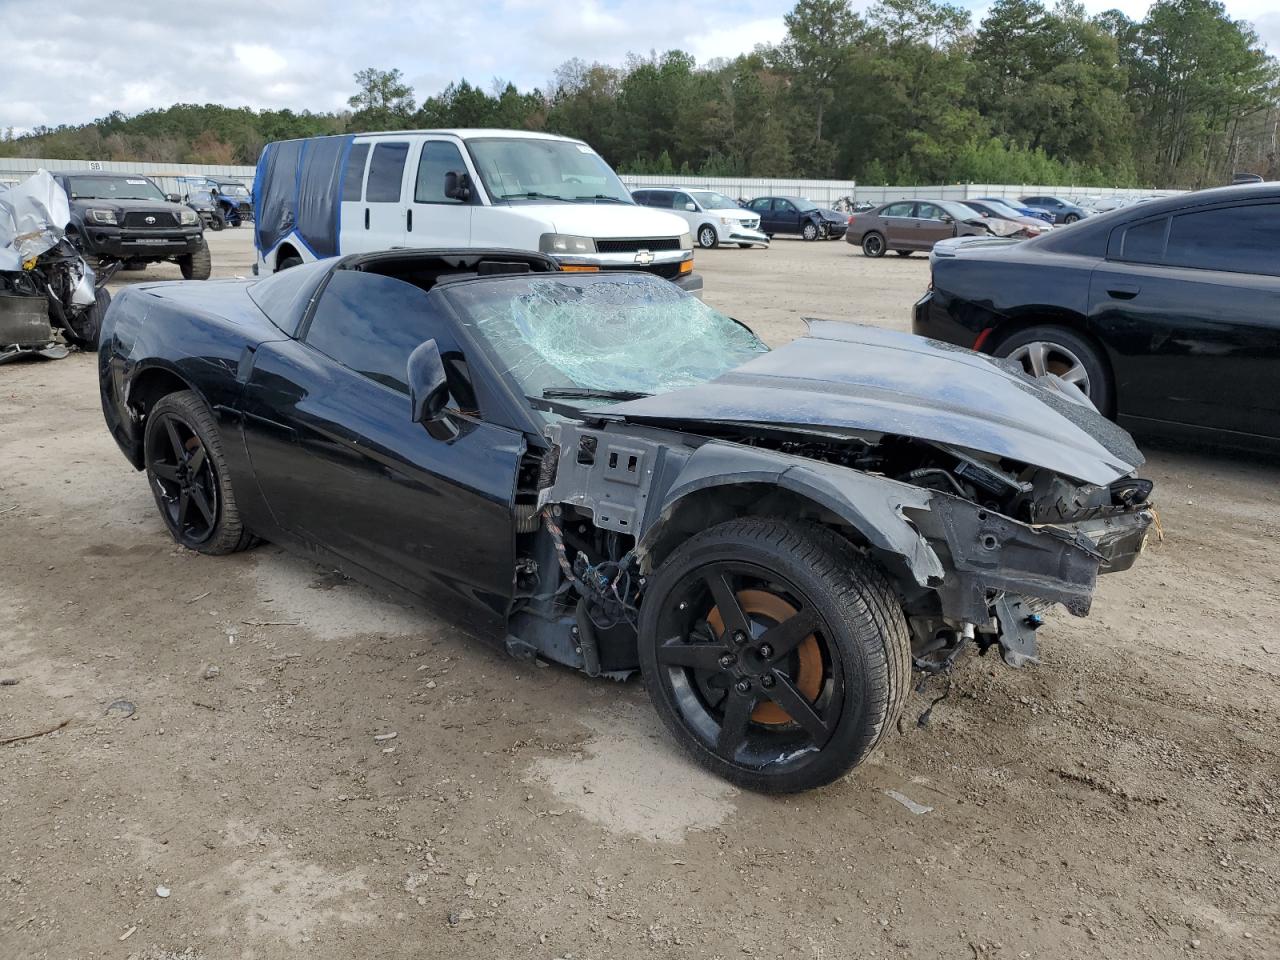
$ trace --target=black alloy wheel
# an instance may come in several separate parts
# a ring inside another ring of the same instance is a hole
[[[214,533],[219,505],[219,486],[208,452],[196,431],[176,413],[164,412],[154,417],[147,431],[146,464],[163,518],[174,538],[184,545],[194,549],[208,541]]]
[[[143,440],[144,466],[161,516],[171,536],[182,546],[205,554],[216,555],[239,551],[253,545],[255,538],[242,524],[229,478],[216,423],[208,407],[195,392],[187,390],[169,394],[160,399],[147,414]]]
[[[640,658],[648,691],[665,723],[698,761],[730,781],[762,792],[792,792],[828,783],[850,770],[874,747],[900,707],[910,675],[909,643],[901,611],[884,577],[844,540],[822,528],[780,520],[752,518],[717,525],[688,541],[660,566],[646,591],[640,627]]]

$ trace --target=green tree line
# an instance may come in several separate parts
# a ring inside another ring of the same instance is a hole
[[[489,91],[461,79],[420,102],[399,69],[368,68],[357,73],[349,110],[331,114],[188,104],[0,138],[0,155],[251,164],[267,141],[320,134],[440,126],[506,127],[554,132],[584,138],[621,172],[780,177],[853,178],[865,184],[964,182],[1196,187],[1222,182],[1237,170],[1277,176],[1277,135],[1280,113],[1280,68],[1247,22],[1232,20],[1216,0],[1158,0],[1140,22],[1113,10],[1091,18],[1074,0],[997,0],[977,25],[965,9],[937,0],[880,0],[861,15],[845,0],[800,0],[785,18],[785,35],[748,53],[700,64],[682,50],[630,57],[621,66],[570,59],[543,89],[524,90],[497,80]]]

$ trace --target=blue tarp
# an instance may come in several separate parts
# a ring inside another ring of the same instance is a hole
[[[255,212],[255,240],[260,251],[269,251],[294,230],[305,246],[318,258],[333,256],[339,252],[338,236],[340,227],[341,197],[344,165],[353,134],[269,143],[264,149],[257,167],[254,190]]]

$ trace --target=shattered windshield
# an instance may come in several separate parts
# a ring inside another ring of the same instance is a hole
[[[526,397],[580,398],[587,405],[642,394],[655,394],[707,381],[768,350],[750,330],[666,282],[643,274],[595,274],[524,275],[451,285],[446,292],[468,328],[490,348],[499,367],[509,371]]]

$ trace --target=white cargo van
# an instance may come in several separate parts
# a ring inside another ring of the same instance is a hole
[[[254,192],[256,273],[270,273],[306,261],[350,253],[410,247],[431,248],[486,247],[538,251],[554,256],[567,270],[641,270],[661,276],[692,292],[702,289],[702,278],[693,273],[692,235],[684,219],[637,205],[612,169],[588,144],[578,140],[527,131],[453,129],[332,136],[270,143],[264,149],[257,167]]]

